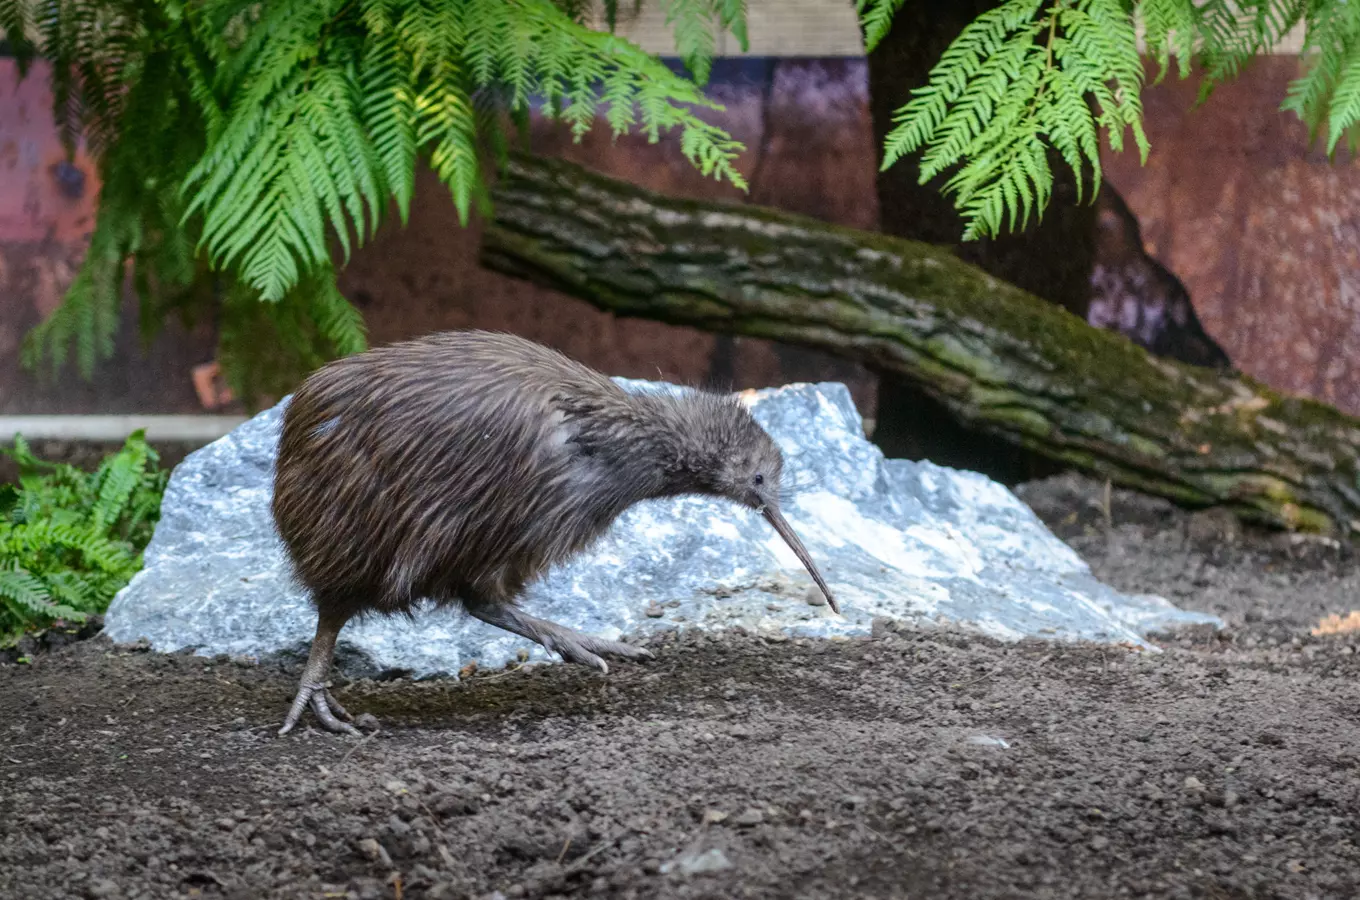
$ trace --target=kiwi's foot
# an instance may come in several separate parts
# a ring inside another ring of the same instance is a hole
[[[548,651],[558,653],[566,661],[594,667],[607,675],[609,666],[601,656],[606,655],[626,659],[655,659],[654,654],[644,648],[587,635],[554,623],[548,623],[540,621],[538,628],[539,641]]]
[[[308,682],[304,681],[284,722],[278,733],[281,737],[293,729],[305,708],[309,705],[323,728],[333,733],[342,733],[361,737],[361,732],[351,724],[353,717],[334,698],[324,684]]]

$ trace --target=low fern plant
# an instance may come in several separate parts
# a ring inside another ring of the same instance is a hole
[[[114,596],[140,568],[142,552],[157,521],[168,474],[158,468],[159,457],[140,431],[131,434],[118,452],[107,457],[93,474],[70,465],[47,462],[36,457],[23,437],[16,437],[13,447],[0,449],[20,467],[20,483],[0,486],[0,646],[11,644],[26,632],[50,626],[59,621],[82,623],[92,614],[102,613]]]

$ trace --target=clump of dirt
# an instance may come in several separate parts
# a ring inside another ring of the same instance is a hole
[[[846,641],[771,640],[740,633],[654,637],[655,662],[615,665],[607,677],[563,664],[476,674],[462,682],[348,681],[335,694],[350,711],[378,717],[360,741],[302,729],[280,740],[274,734],[292,696],[298,666],[156,654],[90,639],[0,670],[0,896],[306,898],[1094,897],[1331,898],[1360,893],[1360,850],[1354,812],[1360,802],[1360,633],[1311,634],[1324,615],[1349,611],[1357,577],[1345,550],[1242,529],[1225,536],[1190,514],[1117,496],[1105,505],[1102,486],[1068,480],[1027,485],[1022,493],[1111,583],[1223,615],[1229,627],[1164,635],[1165,653],[1030,641],[1009,645],[958,632],[881,628],[873,639]]]

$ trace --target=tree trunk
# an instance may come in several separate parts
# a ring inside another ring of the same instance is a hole
[[[481,261],[492,269],[552,286],[614,313],[815,347],[902,375],[963,424],[1092,475],[1190,505],[1223,505],[1249,519],[1308,531],[1347,532],[1360,520],[1360,421],[1317,401],[1280,395],[1252,380],[1153,357],[1120,335],[1091,326],[1062,308],[1009,285],[931,245],[831,225],[765,208],[665,198],[564,162],[516,156],[495,189],[495,219],[485,229]]]

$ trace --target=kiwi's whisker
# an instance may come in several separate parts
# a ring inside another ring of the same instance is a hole
[[[823,486],[824,480],[819,473],[810,470],[800,469],[786,475],[780,490],[780,503],[793,501],[800,497],[820,490]]]

